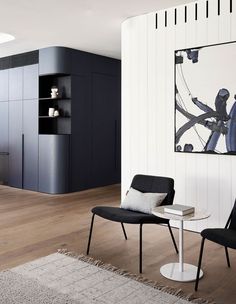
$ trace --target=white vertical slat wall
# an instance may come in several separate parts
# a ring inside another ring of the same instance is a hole
[[[211,216],[208,220],[185,225],[187,229],[199,231],[206,227],[222,227],[225,223],[233,204],[236,194],[236,156],[174,153],[174,50],[220,43],[231,41],[236,41],[236,8],[235,1],[225,0],[201,0],[192,3],[165,10],[131,18],[125,21],[122,26],[122,199],[130,185],[133,175],[138,173],[169,176],[174,178],[176,191],[175,202],[194,205],[199,208],[208,210]],[[208,17],[206,10],[208,1]],[[229,11],[232,2],[232,12]]]
[[[207,181],[208,183],[207,176],[207,155],[199,154],[196,160],[196,191],[197,195],[196,202],[197,207],[201,209],[208,208],[207,192],[208,186]],[[199,1],[198,4],[198,19],[196,22],[196,45],[207,45],[207,36],[208,20],[206,17],[206,1]],[[207,221],[199,221],[195,224],[197,224],[198,231],[202,231],[201,230],[206,227]]]

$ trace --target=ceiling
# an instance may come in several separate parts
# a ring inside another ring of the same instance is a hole
[[[49,46],[65,46],[107,56],[116,58],[120,58],[121,46],[121,23],[126,19],[130,17],[190,2],[192,0],[91,0],[19,0],[0,0],[1,17],[0,22],[0,32],[5,32],[14,35],[16,40],[4,44],[0,44],[0,57],[2,57],[33,50]]]

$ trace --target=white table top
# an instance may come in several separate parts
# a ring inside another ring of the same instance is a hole
[[[210,214],[203,210],[197,210],[195,207],[195,212],[184,216],[181,216],[169,213],[164,212],[164,208],[168,206],[166,205],[167,206],[163,206],[155,207],[152,211],[153,215],[163,218],[171,220],[191,221],[202,220],[207,218],[210,217]]]

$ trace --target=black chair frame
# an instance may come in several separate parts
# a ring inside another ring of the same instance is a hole
[[[139,226],[139,272],[142,273],[142,254],[143,250],[142,246],[143,232],[143,225],[146,224],[155,224],[155,222],[151,222],[149,223],[140,223]],[[169,220],[159,219],[160,221],[161,222],[157,224],[164,225],[162,224],[167,225],[176,253],[178,254],[178,249],[171,227],[169,223]],[[88,240],[87,251],[87,255],[89,255],[92,235],[93,230],[94,220],[96,214],[92,211],[93,213],[91,221],[89,236]],[[125,240],[129,239],[127,237],[127,234],[124,226],[124,222],[120,222],[125,239]],[[141,175],[136,175],[133,180],[132,184],[131,183],[131,187],[133,183],[136,177],[136,179],[139,177],[146,177]],[[172,195],[171,193],[172,201],[169,202],[172,203],[173,203],[174,193],[174,189]],[[149,178],[158,178],[158,177],[146,176]],[[168,201],[164,201],[164,204],[168,204],[169,203]],[[154,219],[158,218],[154,216],[153,216]],[[164,177],[160,177],[160,178],[164,179]],[[126,223],[129,224],[133,224],[131,223]]]
[[[195,286],[195,291],[199,290],[198,289],[200,273],[202,261],[204,246],[206,238],[204,237],[202,237],[202,241],[201,242],[199,258],[198,265],[197,273],[196,277]],[[224,229],[229,229],[232,220],[233,212],[235,212],[236,208],[236,199],[234,205],[234,206],[231,212]],[[224,245],[226,258],[227,264],[227,265],[230,269],[231,266],[229,257],[228,248],[229,247],[225,246]]]

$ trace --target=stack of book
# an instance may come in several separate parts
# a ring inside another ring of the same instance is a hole
[[[193,213],[194,213],[195,209],[194,207],[190,206],[181,205],[177,204],[175,204],[173,205],[164,207],[164,212],[182,216],[187,215]]]

